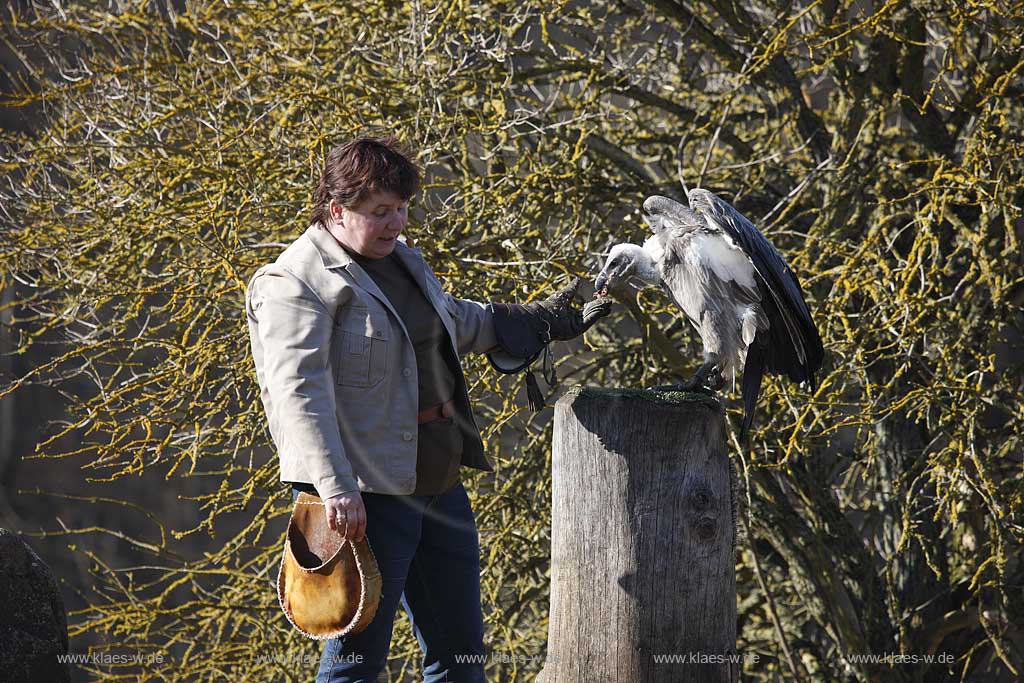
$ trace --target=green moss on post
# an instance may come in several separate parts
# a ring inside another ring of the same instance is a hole
[[[722,410],[721,403],[709,395],[697,392],[677,391],[657,391],[649,389],[585,387],[576,385],[567,390],[563,396],[602,397],[613,399],[639,399],[667,405],[679,405],[695,403],[704,405],[718,411]]]

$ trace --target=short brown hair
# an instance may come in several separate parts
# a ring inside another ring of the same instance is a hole
[[[345,208],[353,208],[374,192],[391,192],[407,202],[419,188],[420,172],[408,153],[394,137],[380,138],[362,136],[330,150],[325,161],[323,172],[314,194],[311,221],[326,226],[329,215],[329,203],[331,199]]]

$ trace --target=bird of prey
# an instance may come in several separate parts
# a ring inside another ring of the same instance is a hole
[[[705,189],[693,189],[688,194],[689,207],[663,196],[650,196],[643,204],[645,218],[655,233],[642,246],[626,243],[614,245],[595,283],[599,296],[633,277],[662,287],[695,327],[702,339],[704,363],[689,381],[672,388],[715,392],[727,378],[735,384],[737,374],[741,372],[744,407],[741,440],[750,426],[764,374],[788,376],[793,382],[807,382],[813,390],[824,355],[823,345],[795,275],[772,244],[747,218],[725,201]]]

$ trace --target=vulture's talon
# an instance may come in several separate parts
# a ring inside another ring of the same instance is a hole
[[[710,386],[702,384],[689,389],[690,392],[702,394],[714,398],[717,396],[717,390]]]

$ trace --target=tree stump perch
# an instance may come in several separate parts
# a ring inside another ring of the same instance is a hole
[[[736,634],[735,543],[735,475],[726,450],[724,418],[716,402],[702,395],[630,390],[584,389],[571,390],[556,403],[554,423],[551,596],[547,658],[538,683],[630,683],[727,682],[736,680],[740,666],[735,661]]]

